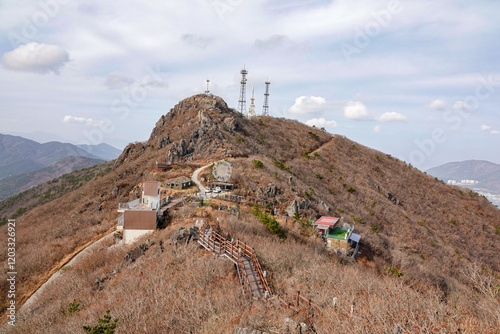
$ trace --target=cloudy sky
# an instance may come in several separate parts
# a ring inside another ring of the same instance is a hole
[[[321,127],[397,157],[423,169],[452,161],[483,158],[500,164],[500,20],[500,1],[475,1],[453,0],[432,1],[326,0],[194,0],[174,1],[18,0],[0,2],[0,133],[21,135],[40,140],[56,139],[79,144],[108,143],[122,149],[127,143],[147,139],[156,121],[180,100],[205,90],[205,79],[211,79],[211,92],[224,98],[231,107],[237,108],[241,68],[247,66],[249,90],[255,86],[257,111],[261,112],[266,79],[271,81],[270,112],[272,116],[293,118],[310,125]]]

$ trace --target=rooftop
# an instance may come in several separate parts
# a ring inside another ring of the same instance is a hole
[[[144,182],[144,195],[147,196],[156,196],[158,195],[159,183],[158,181],[148,181]]]
[[[164,182],[167,183],[173,183],[175,184],[187,182],[192,180],[191,179],[185,176],[180,176],[180,177],[169,179]]]
[[[347,233],[348,232],[340,228],[336,228],[325,237],[329,239],[345,240],[345,237]]]
[[[321,218],[316,221],[313,225],[324,225],[332,227],[341,219],[336,217],[331,217],[323,216]]]

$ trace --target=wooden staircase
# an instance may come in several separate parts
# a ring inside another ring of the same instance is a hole
[[[222,232],[218,224],[214,226],[205,223],[200,230],[198,242],[201,245],[207,250],[219,256],[227,258],[236,264],[240,281],[246,294],[255,299],[259,299],[268,298],[272,295],[271,290],[266,278],[266,273],[263,271],[255,252],[254,249],[247,244],[239,240],[228,240],[222,236]]]

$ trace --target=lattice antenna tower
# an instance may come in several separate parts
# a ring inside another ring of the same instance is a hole
[[[255,102],[254,92],[254,88],[252,88],[252,94],[250,107],[247,116],[249,118],[254,117],[256,116],[255,109],[255,105],[254,100]]]
[[[265,81],[266,87],[265,92],[264,96],[265,96],[263,108],[262,113],[263,116],[269,116],[269,87],[270,83],[268,80],[266,83]]]
[[[238,108],[240,112],[244,115],[246,114],[246,83],[247,81],[246,76],[248,72],[245,68],[240,72],[242,76],[241,83],[240,91],[239,106]]]

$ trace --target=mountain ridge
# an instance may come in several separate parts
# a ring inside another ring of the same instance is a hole
[[[5,178],[0,180],[0,202],[9,197],[38,185],[54,179],[60,176],[74,171],[78,169],[94,166],[106,162],[103,160],[77,156],[67,156],[45,167],[34,171]]]
[[[47,166],[67,156],[81,156],[94,159],[99,158],[79,148],[72,144],[55,142],[49,142],[41,144],[34,141],[17,136],[6,135],[0,134],[0,178],[17,175],[24,173],[33,171]]]
[[[93,255],[92,260],[67,271],[67,280],[78,282],[79,289],[70,289],[61,283],[60,290],[50,292],[30,320],[19,325],[21,329],[40,324],[50,315],[53,328],[64,329],[81,323],[78,317],[64,318],[59,310],[76,298],[87,301],[84,313],[93,316],[102,311],[102,295],[112,306],[112,313],[121,316],[120,324],[124,331],[133,332],[138,320],[130,314],[140,314],[153,331],[162,331],[156,312],[160,312],[171,330],[211,333],[216,328],[225,328],[224,332],[233,332],[237,325],[253,324],[260,328],[269,328],[268,312],[277,312],[275,317],[284,317],[284,311],[237,303],[241,290],[231,266],[215,263],[195,247],[175,248],[169,245],[170,238],[180,226],[187,228],[199,219],[221,222],[230,235],[252,244],[270,274],[274,290],[291,295],[298,290],[333,312],[332,299],[339,296],[339,311],[347,316],[321,317],[314,324],[320,332],[333,331],[339,326],[352,329],[348,310],[355,298],[356,302],[356,325],[367,331],[393,331],[395,318],[408,331],[417,330],[404,322],[424,325],[417,331],[457,331],[458,327],[476,331],[498,329],[495,319],[498,302],[472,293],[476,288],[467,277],[469,269],[477,265],[487,273],[500,271],[498,251],[500,211],[475,192],[444,184],[391,156],[364,146],[338,135],[333,135],[292,120],[264,117],[248,119],[231,108],[219,97],[200,94],[182,100],[158,120],[147,142],[129,144],[114,162],[113,169],[92,179],[75,190],[55,200],[29,210],[18,218],[17,228],[21,243],[19,261],[23,266],[19,295],[26,293],[60,260],[96,235],[117,225],[117,203],[135,200],[143,182],[190,175],[196,167],[226,159],[233,165],[231,181],[235,186],[234,195],[263,198],[277,203],[287,237],[281,241],[265,229],[247,207],[239,206],[240,216],[222,210],[215,199],[211,206],[198,209],[187,206],[171,213],[170,225],[164,230],[155,231],[149,238],[162,248],[156,247],[128,269],[123,267],[114,279],[107,274],[120,266],[125,248],[115,245]],[[362,236],[361,258],[356,266],[325,252],[323,244],[307,223],[323,215],[342,217]],[[216,305],[213,319],[197,303],[177,304],[185,296],[169,282],[184,289],[183,281],[193,288],[181,291],[201,305]],[[148,298],[159,298],[155,312],[136,312],[138,305],[147,305]],[[217,300],[210,303],[203,299],[205,295],[230,297],[230,310]],[[97,294],[90,288],[95,280],[107,276],[105,289]],[[381,302],[388,285],[394,289],[391,301]],[[152,297],[150,287],[145,282],[164,287]],[[397,302],[396,297],[415,296],[411,302]],[[183,317],[196,316],[196,324],[186,324]],[[187,312],[172,313],[168,304]],[[3,294],[7,286],[3,275],[0,285]],[[216,268],[216,277],[202,275],[212,272],[209,268]],[[47,300],[63,300],[53,307]],[[380,321],[372,322],[376,310]],[[158,164],[170,167],[159,171]],[[0,254],[5,254],[4,245],[0,245]],[[371,283],[381,289],[370,290]],[[405,312],[392,308],[395,304]],[[234,319],[234,309],[240,316]],[[188,189],[182,196],[193,193]],[[432,305],[431,313],[425,305]]]

